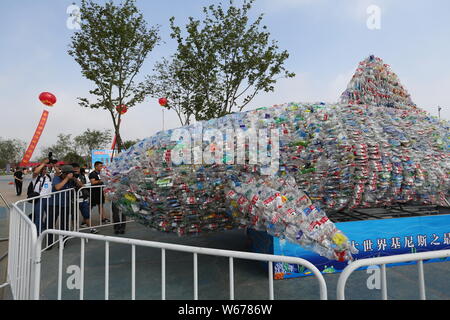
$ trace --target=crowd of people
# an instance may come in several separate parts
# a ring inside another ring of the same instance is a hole
[[[54,163],[50,159],[46,159],[32,170],[32,178],[27,190],[27,197],[34,208],[31,216],[39,234],[45,230],[59,228],[63,230],[71,230],[70,226],[79,219],[75,219],[75,212],[80,212],[81,223],[79,228],[88,230],[92,233],[99,233],[91,222],[92,208],[98,207],[100,225],[110,224],[105,206],[105,194],[101,185],[105,185],[102,179],[103,162],[98,161],[94,163],[94,170],[88,174],[87,166],[76,163],[61,165]],[[125,234],[125,218],[121,213],[116,204],[112,201],[113,224],[115,234]],[[25,170],[19,167],[14,174],[14,178],[17,195],[20,196],[22,192]],[[53,243],[53,237],[49,234],[49,244]]]

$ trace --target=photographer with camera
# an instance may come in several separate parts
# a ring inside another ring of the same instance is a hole
[[[89,192],[86,188],[81,191],[81,196],[78,200],[79,209],[83,218],[83,221],[81,225],[82,228],[86,228],[91,227],[90,212],[89,203]],[[82,182],[83,188],[86,183],[87,185],[87,180],[85,174],[84,168],[81,168],[78,163],[73,163],[71,164],[74,169],[74,177],[78,179]],[[98,230],[94,228],[90,228],[90,232],[94,234],[98,233]],[[75,191],[78,193],[81,187],[77,186]]]
[[[34,217],[33,221],[35,224],[37,229],[38,235],[45,230],[45,223],[43,223],[45,213],[48,217],[48,211],[50,195],[52,191],[52,177],[48,173],[47,167],[51,162],[52,167],[54,164],[49,159],[45,159],[40,165],[33,170],[32,179],[28,187],[27,194],[27,198],[33,198],[38,196],[42,196],[39,198],[34,200]]]
[[[61,174],[61,169],[59,163],[58,165],[58,160],[53,158],[53,154],[50,151],[48,155],[49,163],[52,164],[53,170],[54,171],[53,174],[55,176],[60,176]]]
[[[70,220],[73,220],[74,207],[73,203],[75,199],[75,188],[78,187],[80,188],[84,186],[81,181],[74,176],[74,168],[70,165],[63,165],[61,168],[61,176],[55,176],[52,183],[52,192],[68,190],[73,189],[70,191],[58,193],[52,195],[50,201],[49,217],[47,220],[47,229],[54,229],[54,223],[60,218],[59,225],[61,230],[69,230]],[[53,244],[53,235],[49,235],[49,244]]]

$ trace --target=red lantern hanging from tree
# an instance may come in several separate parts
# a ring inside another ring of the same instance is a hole
[[[39,95],[39,99],[44,105],[48,106],[52,106],[56,103],[57,99],[56,98],[52,93],[47,92],[43,92]]]
[[[159,100],[159,104],[163,107],[165,107],[166,106],[168,101],[167,102],[167,98],[160,98]]]
[[[167,98],[160,98],[158,101],[161,106],[167,108],[167,104],[168,102]],[[162,129],[164,132],[164,108],[162,110]]]
[[[122,115],[126,113],[128,109],[128,107],[122,104],[123,105],[120,105],[116,106],[116,111],[120,114]]]

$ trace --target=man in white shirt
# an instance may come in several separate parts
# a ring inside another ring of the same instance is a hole
[[[32,181],[33,187],[33,191],[41,197],[34,200],[34,209],[32,217],[33,221],[36,226],[38,235],[45,230],[46,223],[44,223],[45,219],[43,214],[48,215],[48,211],[50,195],[52,192],[52,177],[48,173],[47,169],[47,165],[50,163],[49,159],[45,159],[40,165],[33,170]]]

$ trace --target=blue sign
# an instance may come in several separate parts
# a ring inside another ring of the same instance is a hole
[[[428,216],[358,221],[336,223],[336,227],[341,230],[350,240],[352,245],[360,252],[354,256],[354,260],[361,259],[401,254],[450,249],[450,215],[437,215],[435,216]],[[265,233],[248,229],[248,234],[252,241],[252,249],[257,252],[271,253],[277,255],[300,257],[309,261],[317,267],[322,273],[331,273],[340,272],[347,266],[347,262],[332,261],[289,241],[270,236]],[[274,273],[276,279],[288,278],[311,275],[310,271],[306,270],[301,266],[283,263],[274,263]],[[423,262],[436,262],[448,260],[448,258],[427,260]],[[411,264],[416,262],[392,264],[393,265]]]
[[[96,150],[92,150],[92,167],[94,167],[94,163],[98,161],[102,162],[105,166],[108,166],[111,160],[113,150],[103,149],[100,149]]]

